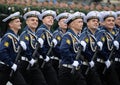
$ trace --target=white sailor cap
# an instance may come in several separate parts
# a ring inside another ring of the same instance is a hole
[[[66,12],[64,13],[60,13],[56,18],[57,22],[58,21],[63,18],[67,18],[66,19],[69,17],[70,13]]]
[[[107,11],[100,11],[101,18]]]
[[[14,13],[9,15],[9,16],[2,20],[4,22],[10,22],[12,20],[16,19],[20,17],[20,12],[16,12]]]
[[[120,15],[120,11],[117,11],[116,13],[118,18]]]
[[[93,19],[98,19],[100,22],[101,18],[100,12],[96,11],[92,11],[88,12],[88,13],[85,18],[85,20],[86,24],[88,20]]]
[[[101,22],[103,22],[103,20],[104,14],[108,11],[102,11],[100,12],[101,18]]]
[[[116,20],[117,14],[113,11],[108,11],[106,12],[102,15],[103,17],[102,16],[103,20],[104,20],[109,17],[114,17]]]
[[[38,11],[30,11],[28,12],[23,15],[23,17],[25,20],[30,17],[38,17],[39,19],[40,15],[40,12]]]
[[[82,18],[84,21],[85,14],[81,12],[75,12],[74,14],[70,14],[69,16],[65,21],[66,24],[69,24],[76,19]]]
[[[56,16],[56,12],[52,10],[47,10],[43,12],[42,13],[40,17],[39,17],[41,21],[45,16],[53,16],[54,19]]]

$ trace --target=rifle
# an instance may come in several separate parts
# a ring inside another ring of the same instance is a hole
[[[91,61],[95,61],[94,60],[96,57],[99,50],[98,49],[98,45],[96,49],[96,50],[91,60]],[[85,74],[86,75],[87,75],[90,69],[90,66],[88,66],[86,71]]]
[[[110,61],[112,57],[115,50],[115,48],[113,48],[108,58]],[[106,65],[103,71],[103,74],[106,72],[107,68]]]
[[[47,56],[49,56],[51,52],[53,47],[53,43],[52,43],[46,55]],[[43,61],[42,66],[41,64],[41,68],[43,68],[46,62],[47,61]]]
[[[40,45],[39,41],[36,46],[36,48],[33,53],[32,56],[32,58],[35,58],[36,56],[36,54],[40,46]],[[27,67],[27,70],[29,70],[31,66],[30,62]]]
[[[82,61],[83,60],[84,60],[82,56],[81,58],[82,46],[80,45],[79,49],[78,47],[78,52],[76,56],[76,59],[74,60],[79,60],[80,57]],[[75,72],[76,67],[74,65],[71,71],[72,74],[76,73]]]
[[[17,64],[20,57],[20,55],[23,49],[20,45],[18,48],[18,53],[14,63]],[[14,70],[11,70],[10,75],[11,78],[14,72]]]

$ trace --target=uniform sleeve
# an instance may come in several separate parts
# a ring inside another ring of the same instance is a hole
[[[11,39],[7,36],[5,36],[2,40],[0,44],[0,61],[4,62],[5,64],[10,66],[10,68],[13,64],[13,63],[9,55],[10,55],[9,51],[11,48],[12,43]]]
[[[61,54],[61,58],[71,62],[71,65],[75,59],[76,54],[74,53],[73,52],[72,40],[70,36],[68,35],[64,35],[61,42],[60,49]]]
[[[57,44],[55,48],[53,48],[53,54],[58,57],[60,58],[60,53],[61,55],[60,50],[60,46],[62,38],[58,33],[57,33],[53,35],[53,39],[54,37],[57,41]]]
[[[45,40],[45,31],[46,30],[42,29],[39,28],[36,32],[37,39],[38,38],[43,38],[41,39]]]
[[[27,47],[27,49],[26,50],[22,52],[22,56],[24,56],[28,58],[28,60],[32,60],[31,59],[32,52],[30,46],[31,48],[30,43],[30,38],[28,34],[22,34],[20,37],[20,41],[24,41]]]
[[[106,60],[107,60],[109,56],[110,52],[111,51],[108,51],[107,47],[108,49],[106,42],[107,44],[106,39],[104,32],[106,31],[101,31],[99,32],[98,32],[96,36],[97,40],[97,41],[101,41],[103,43],[103,47],[101,51],[99,52],[99,56],[103,56],[105,61]]]
[[[89,37],[88,37],[86,32],[83,32],[80,37],[79,40],[80,41],[85,41],[86,43],[86,50],[83,52],[82,50],[82,54],[84,57],[88,62],[91,61],[92,58],[94,53],[91,49],[90,44]]]
[[[45,45],[47,42],[45,32],[44,30],[39,28],[36,33],[37,38],[42,38],[44,42],[43,47],[38,50],[39,54],[43,56],[44,60],[46,57],[46,55],[49,49],[49,47]]]

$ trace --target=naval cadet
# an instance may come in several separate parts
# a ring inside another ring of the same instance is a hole
[[[20,12],[16,12],[3,19],[3,22],[6,22],[8,26],[8,29],[6,33],[2,38],[0,45],[0,84],[3,85],[7,85],[5,84],[9,81],[14,85],[27,85],[23,77],[19,71],[17,70],[18,66],[15,61],[17,56],[17,53],[19,53],[19,50],[20,46],[18,32],[21,28],[20,16]],[[14,71],[12,75],[10,77],[10,73],[12,69]]]
[[[52,36],[51,28],[54,23],[54,20],[56,16],[56,12],[52,10],[47,10],[41,13],[40,20],[42,20],[42,25],[40,25],[36,32],[36,36],[39,38],[42,38],[44,42],[43,46],[39,51],[40,55],[39,60],[40,69],[41,69],[44,75],[48,85],[57,85],[57,81],[58,81],[56,72],[51,63],[50,58],[52,55],[52,48],[54,48],[56,46],[57,42],[58,41],[54,38],[53,40],[53,34]],[[43,61],[41,64],[41,59],[41,57]]]
[[[26,51],[25,51],[20,55],[22,55],[21,60],[19,64],[20,64],[20,71],[26,80],[28,84],[33,85],[47,85],[47,84],[43,75],[41,71],[38,67],[38,63],[36,63],[36,56],[38,55],[35,55],[35,57],[32,56],[36,48],[38,42],[39,44],[40,42],[40,47],[39,47],[40,49],[43,43],[41,42],[44,40],[40,39],[37,39],[37,37],[35,35],[36,30],[38,26],[39,20],[40,12],[36,11],[32,10],[34,11],[30,11],[24,14],[23,18],[25,19],[26,23],[26,30],[21,33],[20,37],[20,41],[21,41],[25,42],[27,47]],[[30,63],[31,68],[30,66],[30,69],[27,69],[27,68]]]
[[[58,42],[55,48],[53,48],[53,54],[54,56],[52,58],[52,64],[57,73],[58,76],[58,69],[61,57],[60,59],[60,46],[63,35],[64,34],[66,33],[67,29],[67,25],[68,24],[64,23],[66,19],[67,19],[70,14],[71,13],[64,12],[66,13],[60,13],[56,18],[57,21],[58,23],[59,28],[58,26],[57,30],[54,31],[53,36],[57,41]]]
[[[86,24],[87,22],[87,27],[85,29],[87,30],[84,30],[81,34],[80,38],[78,39],[81,41],[85,41],[87,44],[86,49],[83,53],[82,51],[82,57],[83,55],[84,59],[82,66],[81,65],[82,72],[84,75],[86,79],[88,85],[102,85],[101,82],[101,81],[98,74],[97,73],[94,64],[95,66],[94,60],[96,59],[92,57],[95,57],[93,56],[94,54],[97,50],[97,42],[96,37],[95,39],[96,34],[99,30],[98,26],[99,26],[100,17],[101,17],[99,12],[97,11],[91,11],[86,15],[85,20]],[[90,68],[90,70],[86,70],[89,68]],[[97,57],[97,55],[94,56]]]
[[[116,50],[120,49],[119,48],[119,42],[116,40],[115,39],[116,35],[117,37],[118,32],[115,27],[115,25],[116,13],[113,11],[108,11],[106,12],[102,15],[103,27],[102,26],[101,31],[98,32],[96,37],[98,41],[103,43],[103,49],[98,53],[97,64],[96,62],[97,71],[99,74],[103,83],[103,85],[120,85],[120,83],[118,79],[118,77],[115,70],[114,65],[115,64],[112,64],[114,58],[115,57],[110,55],[113,55],[114,52],[113,47]],[[106,67],[106,71],[105,69]]]
[[[68,26],[68,30],[63,36],[60,47],[61,57],[61,61],[59,71],[59,85],[86,85],[86,82],[83,75],[82,74],[80,68],[79,70],[79,66],[81,65],[81,59],[76,60],[76,58],[78,51],[78,49],[77,51],[78,47],[76,47],[76,43],[79,43],[78,39],[79,35],[79,32],[80,34],[83,26],[83,20],[85,15],[84,14],[80,12],[76,12],[76,13],[70,15],[65,21],[65,22]],[[71,70],[74,68],[72,67],[75,67],[75,72],[73,73],[75,74],[71,73]],[[85,44],[84,42],[80,43],[82,44],[84,48],[82,49],[85,49]]]

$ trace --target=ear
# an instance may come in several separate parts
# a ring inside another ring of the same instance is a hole
[[[60,21],[59,20],[58,25],[60,25]]]
[[[28,19],[26,19],[26,24],[28,24]]]
[[[11,27],[12,25],[12,21],[8,23],[8,26]]]

